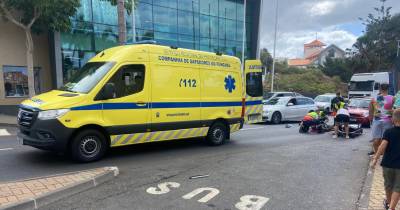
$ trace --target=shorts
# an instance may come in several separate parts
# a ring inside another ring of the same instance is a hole
[[[335,117],[335,122],[338,123],[349,123],[350,121],[350,117],[347,115],[340,114]]]
[[[400,192],[400,169],[398,169],[382,167],[383,168],[383,172],[384,184],[386,190],[389,190],[393,192]]]
[[[388,129],[392,128],[393,126],[391,122],[389,122],[378,120],[374,120],[372,123],[372,138],[375,139],[382,139],[383,137],[384,132]]]

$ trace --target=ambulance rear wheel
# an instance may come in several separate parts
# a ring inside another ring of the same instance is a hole
[[[100,159],[104,156],[107,149],[106,139],[102,133],[96,130],[92,129],[88,129],[80,132],[74,137],[71,146],[71,155],[74,160],[80,162],[90,162],[95,161]]]
[[[208,134],[206,138],[209,145],[214,146],[222,145],[227,139],[229,134],[228,135],[228,130],[226,125],[221,122],[215,122],[210,128],[208,132]]]

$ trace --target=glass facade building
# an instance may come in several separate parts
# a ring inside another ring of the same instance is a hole
[[[133,42],[135,37],[137,41],[154,40],[159,44],[220,53],[231,55],[242,58],[243,23],[246,19],[245,58],[255,58],[257,49],[260,6],[260,0],[247,0],[246,7],[246,18],[244,18],[244,0],[136,0],[135,15],[136,36],[133,36],[132,23],[132,14],[126,13],[127,37],[127,42]],[[59,33],[59,47],[54,52],[61,51],[61,55],[55,63],[59,62],[62,69],[62,83],[68,81],[70,77],[94,55],[104,49],[118,45],[117,7],[104,0],[81,0],[81,5],[76,15],[72,19],[72,27],[70,31]]]

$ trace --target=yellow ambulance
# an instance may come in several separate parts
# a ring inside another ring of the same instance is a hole
[[[245,60],[245,86],[246,90],[245,97],[246,104],[245,117],[245,123],[251,124],[254,123],[258,123],[263,122],[262,115],[263,106],[262,101],[263,99],[262,95],[259,95],[259,87],[262,86],[262,78],[264,68],[261,60]]]
[[[70,153],[74,160],[85,162],[95,161],[103,157],[109,148],[151,142],[198,137],[204,137],[210,145],[221,145],[229,138],[230,134],[242,128],[245,118],[246,107],[245,94],[256,98],[262,96],[262,88],[261,75],[254,75],[254,71],[242,73],[239,58],[219,54],[151,44],[137,44],[114,47],[103,51],[94,57],[77,72],[70,81],[58,90],[54,90],[23,101],[18,114],[19,131],[18,138],[25,144],[41,149]],[[250,105],[261,104],[261,100],[257,101],[252,100]]]

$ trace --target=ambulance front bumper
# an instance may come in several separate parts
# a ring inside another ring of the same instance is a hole
[[[24,126],[20,124],[19,127],[18,138],[20,142],[24,145],[31,146],[40,149],[58,152],[63,152],[67,150],[68,142],[72,135],[75,129],[71,129],[66,127],[60,123],[57,119],[51,120],[40,120],[36,119],[30,126]]]

